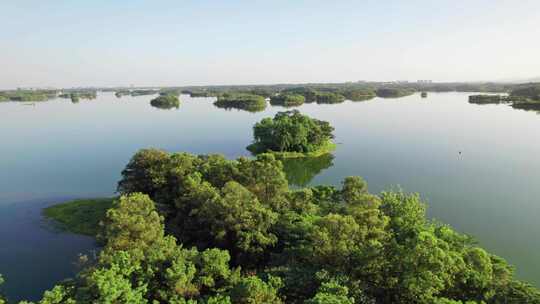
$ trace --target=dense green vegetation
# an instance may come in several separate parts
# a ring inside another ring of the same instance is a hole
[[[511,92],[510,97],[513,101],[512,107],[520,109],[530,110],[534,110],[536,111],[540,110],[540,84],[528,84],[526,85],[521,85],[516,88]]]
[[[66,90],[61,94],[57,97],[64,98],[70,98],[73,103],[77,103],[81,99],[93,99],[97,98],[97,93],[96,91],[82,90]]]
[[[4,294],[0,293],[0,304],[5,304],[7,301],[3,295]],[[4,282],[4,280],[1,274],[0,275],[0,288],[1,286]]]
[[[300,95],[304,96],[306,104],[307,103],[311,103],[316,101],[317,97],[317,93],[314,89],[307,87],[291,87],[293,88],[288,88],[281,91],[282,94],[291,94]]]
[[[195,97],[193,98],[202,97],[215,97],[216,95],[215,93],[209,92],[190,92],[190,97]]]
[[[344,89],[340,91],[340,94],[344,96],[347,99],[353,101],[363,101],[371,99],[377,96],[373,88],[354,88],[352,89]]]
[[[508,101],[507,100],[506,96],[497,95],[470,95],[469,98],[469,103],[480,104],[497,104]]]
[[[330,92],[317,92],[316,95],[316,103],[321,104],[333,104],[340,103],[344,101],[345,101],[345,97],[342,95],[338,93]]]
[[[5,91],[0,91],[0,100],[5,101],[9,100],[12,101],[24,102],[27,101],[45,101],[56,97],[58,93],[56,90],[27,90],[17,89],[19,90]]]
[[[99,229],[99,222],[104,219],[107,210],[112,207],[113,198],[101,198],[99,199],[80,199],[55,205],[44,209],[43,212],[46,217],[55,221],[60,229],[75,233],[93,236],[97,236]]]
[[[97,261],[88,265],[75,279],[64,282],[44,294],[43,303],[275,303],[465,304],[497,304],[540,303],[540,291],[513,278],[513,269],[502,259],[483,250],[470,237],[460,234],[449,227],[426,219],[426,206],[418,195],[395,191],[382,192],[379,196],[369,193],[366,182],[358,177],[346,177],[341,187],[319,186],[290,191],[280,162],[270,154],[262,154],[253,159],[228,160],[219,155],[194,155],[186,153],[169,153],[159,150],[147,149],[137,152],[123,171],[118,190],[122,195],[107,213],[99,237],[105,245]]]
[[[427,98],[428,95],[427,92],[421,92],[421,97],[423,98]]]
[[[155,94],[160,93],[159,90],[155,89],[121,89],[115,91],[115,96],[119,98],[125,95],[136,96],[154,95]],[[164,90],[169,91],[169,88]]]
[[[297,94],[287,93],[283,93],[271,97],[270,100],[270,104],[274,105],[278,105],[286,107],[293,107],[302,105],[305,101],[305,97],[303,95]]]
[[[231,93],[226,93],[219,96],[218,99],[214,103],[214,105],[220,108],[230,109],[234,108],[248,111],[252,112],[256,112],[264,110],[266,108],[267,104],[264,97],[258,95],[243,93],[229,94]]]
[[[410,95],[414,93],[414,90],[410,89],[392,88],[380,88],[376,90],[376,94],[378,97],[387,98],[397,98],[406,96]]]
[[[302,114],[296,110],[291,111],[279,112],[272,118],[265,118],[253,126],[254,141],[252,145],[248,146],[248,149],[255,154],[267,152],[280,152],[283,157],[314,156],[318,156],[329,152],[334,147],[331,143],[334,129],[328,122],[312,118]]]
[[[166,109],[179,108],[180,102],[178,97],[174,95],[161,95],[149,101],[151,102],[149,103],[154,107],[162,109]]]
[[[522,84],[524,85],[519,85],[511,91],[509,95],[473,95],[469,96],[469,102],[479,104],[490,104],[511,103],[511,106],[515,108],[529,110],[540,110],[540,84]]]

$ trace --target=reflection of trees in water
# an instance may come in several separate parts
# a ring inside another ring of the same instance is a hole
[[[224,109],[229,111],[234,109],[237,110],[245,111],[254,113],[264,111],[266,108],[266,104],[262,105],[260,104],[252,105],[238,106],[234,106],[228,105],[226,106],[214,103],[215,107]]]
[[[333,166],[333,162],[334,156],[331,154],[324,154],[324,155],[316,157],[288,158],[282,160],[284,168],[289,184],[302,187],[308,185],[312,180],[316,176],[329,167]]]

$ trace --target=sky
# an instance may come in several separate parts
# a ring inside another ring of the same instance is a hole
[[[61,0],[0,0],[0,88],[102,86],[183,86],[187,85],[334,82],[366,80],[378,81],[430,79],[436,81],[478,81],[520,79],[540,76],[540,1],[536,0],[453,0],[320,1],[282,0],[266,1],[217,1]]]

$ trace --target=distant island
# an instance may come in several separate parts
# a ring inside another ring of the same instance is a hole
[[[218,97],[217,101],[213,102],[215,106],[221,108],[230,109],[234,108],[251,112],[257,112],[261,111],[265,109],[267,105],[265,98],[262,96],[246,93],[224,93]]]
[[[328,122],[312,118],[302,114],[296,110],[291,111],[279,112],[272,118],[264,118],[253,127],[254,142],[246,148],[254,154],[267,153],[271,153],[283,158],[306,157],[316,157],[330,152],[335,149],[335,145],[332,141],[334,128]]]
[[[508,95],[492,94],[488,95],[484,94],[474,95],[469,96],[469,103],[480,104],[495,104],[508,103],[514,108],[528,110],[540,110],[540,84],[524,84],[517,86]]]
[[[304,96],[299,94],[289,93],[281,93],[270,98],[270,104],[273,105],[277,105],[286,107],[290,107],[299,106],[303,104],[304,104],[305,100],[306,100]]]
[[[161,95],[149,101],[151,102],[149,103],[154,107],[162,109],[166,109],[179,108],[180,102],[179,98],[177,96],[173,95]]]
[[[19,89],[17,90],[0,91],[0,101],[13,101],[17,102],[38,101],[45,101],[57,97],[59,91],[55,90],[21,90]]]

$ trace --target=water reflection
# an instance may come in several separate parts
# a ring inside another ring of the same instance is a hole
[[[304,187],[308,185],[313,179],[313,178],[319,174],[324,170],[329,168],[333,166],[333,162],[334,156],[331,154],[325,154],[318,157],[290,158],[282,160],[287,179],[290,184],[295,186]]]
[[[240,106],[227,105],[223,105],[219,103],[215,102],[214,105],[215,107],[223,109],[230,111],[230,110],[235,109],[241,111],[245,111],[253,113],[264,111],[266,108],[266,103],[263,104],[265,105],[254,104],[256,105],[244,105]]]

